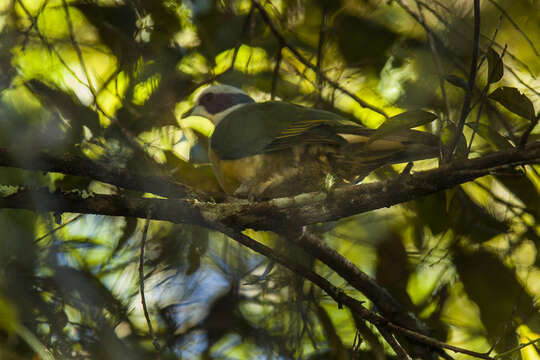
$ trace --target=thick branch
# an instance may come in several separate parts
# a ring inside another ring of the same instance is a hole
[[[305,278],[311,281],[328,294],[331,298],[335,300],[339,307],[343,305],[349,307],[354,314],[376,326],[401,359],[410,359],[410,357],[388,330],[393,330],[418,343],[422,344],[429,349],[448,349],[455,352],[467,354],[474,357],[490,360],[493,360],[488,354],[476,352],[447,344],[413,330],[408,329],[389,321],[376,313],[365,308],[361,302],[346,294],[327,280],[310,269],[305,267],[294,260],[290,260],[274,251],[266,246],[239,232],[227,227],[217,224],[213,226],[209,224],[207,225],[223,233],[247,247],[286,267]]]
[[[266,202],[239,204],[232,214],[220,209],[218,215],[221,221],[238,226],[249,227],[262,230],[276,230],[317,223],[337,220],[341,218],[409,201],[419,197],[435,193],[495,172],[512,167],[527,164],[540,164],[540,140],[529,144],[524,150],[515,149],[493,153],[479,158],[468,160],[462,160],[443,165],[436,169],[415,173],[411,175],[402,175],[397,178],[383,181],[338,188],[328,193],[324,192],[304,194],[289,198],[274,199]]]
[[[367,275],[341,254],[327,245],[326,243],[310,232],[306,232],[296,243],[301,247],[309,254],[327,265],[356,289],[363,293],[366,297],[375,303],[382,315],[393,322],[409,328],[424,332],[419,323],[412,314],[408,313],[392,296],[388,291]]]
[[[268,229],[307,224],[314,222],[331,220],[361,212],[395,204],[445,189],[504,168],[525,164],[538,163],[540,159],[540,142],[535,142],[520,150],[516,149],[491,154],[477,159],[460,161],[444,165],[437,169],[401,176],[397,179],[337,189],[330,193],[320,193],[304,194],[293,198],[275,199],[267,202],[253,203],[243,201],[215,204],[186,199],[159,199],[127,197],[108,195],[97,195],[86,197],[74,192],[66,194],[35,190],[23,190],[0,199],[0,207],[29,209],[39,211],[73,212],[138,217],[147,217],[149,207],[153,209],[152,218],[156,219],[197,224],[222,230],[214,225],[223,222],[238,235],[237,231],[249,226]],[[377,326],[387,326],[425,344],[463,352],[433,339],[402,327],[368,311],[353,299],[348,297],[327,283],[321,282],[321,278],[310,274],[309,279],[329,292],[338,302],[349,307]],[[327,256],[327,249],[322,248],[315,251],[322,251],[326,262],[338,268],[340,274],[351,271],[350,264],[339,264],[338,259]],[[245,243],[251,248],[265,254],[257,245]],[[350,275],[347,279],[356,287],[360,287]],[[472,356],[487,358],[484,354],[476,353]],[[382,295],[378,289],[372,288],[376,295]],[[360,276],[363,286],[368,283]],[[294,272],[299,269],[289,266]],[[390,301],[389,309],[393,309]]]
[[[51,194],[43,191],[23,191],[0,199],[0,207],[9,208],[19,208],[43,211],[73,212],[145,218],[148,206],[154,206],[153,219],[196,224],[221,222],[235,229],[253,228],[259,230],[274,230],[299,228],[304,225],[337,220],[341,218],[401,203],[444,190],[506,168],[527,164],[540,164],[540,140],[529,144],[522,150],[515,149],[493,153],[476,159],[456,161],[434,169],[383,181],[338,188],[330,192],[318,192],[254,203],[244,200],[240,200],[222,203],[215,203],[186,199],[156,199],[100,195],[96,195],[86,198],[74,193],[67,195],[60,193]],[[148,177],[132,175],[133,185],[142,186]],[[78,175],[86,175],[83,168]]]
[[[104,163],[99,163],[86,158],[73,155],[56,156],[45,152],[33,152],[29,155],[27,149],[12,149],[0,148],[0,166],[13,167],[32,170],[37,170],[89,177],[89,178],[128,189],[154,193],[161,196],[177,198],[186,196],[186,194],[192,194],[195,192],[187,186],[170,180],[163,177],[137,174],[124,169],[116,168]]]

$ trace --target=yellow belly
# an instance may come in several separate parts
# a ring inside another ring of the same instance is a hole
[[[251,156],[234,160],[222,160],[210,149],[209,153],[216,176],[222,188],[227,194],[241,197],[270,198],[318,190],[325,175],[331,170],[325,162],[307,153],[307,147],[301,147],[276,151]]]

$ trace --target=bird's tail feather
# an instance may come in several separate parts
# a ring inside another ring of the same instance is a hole
[[[406,130],[394,133],[379,139],[370,142],[369,139],[374,134],[374,130],[368,129],[364,129],[351,126],[339,133],[349,142],[335,155],[333,161],[338,175],[350,181],[359,181],[366,176],[372,171],[384,165],[401,163],[434,158],[438,158],[444,150],[438,137],[430,133],[412,130]]]

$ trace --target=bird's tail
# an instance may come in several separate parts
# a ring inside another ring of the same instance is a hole
[[[352,126],[347,126],[340,130],[340,135],[348,141],[334,157],[333,161],[336,167],[336,171],[339,176],[350,181],[359,181],[366,176],[372,171],[384,165],[402,163],[433,158],[438,158],[444,150],[438,137],[430,133],[413,130],[406,130],[390,134],[382,138],[375,140],[370,140],[376,130],[360,128]]]

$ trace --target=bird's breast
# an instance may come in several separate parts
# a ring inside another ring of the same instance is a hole
[[[270,198],[283,196],[316,190],[320,189],[322,180],[326,174],[332,171],[331,167],[326,156],[328,149],[322,151],[320,146],[296,146],[291,148],[254,155],[232,160],[222,160],[211,148],[209,153],[216,176],[224,191],[228,194],[239,197]]]

